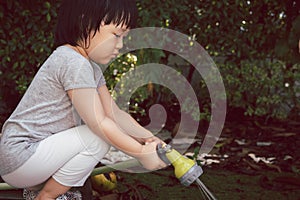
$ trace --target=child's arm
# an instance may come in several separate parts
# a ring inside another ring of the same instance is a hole
[[[138,159],[145,168],[151,170],[157,169],[166,166],[160,159],[157,155],[156,151],[156,147],[159,142],[154,142],[144,145],[142,145],[134,139],[125,133],[121,131],[114,121],[107,117],[104,110],[100,99],[96,89],[92,88],[86,88],[82,89],[77,89],[69,90],[68,94],[76,110],[82,119],[91,130],[110,144],[124,152],[129,155],[134,157]]]
[[[138,122],[127,113],[119,108],[116,104],[114,100],[112,98],[106,86],[105,85],[98,88],[99,95],[102,103],[103,103],[103,107],[106,114],[109,118],[116,122],[117,125],[129,135],[141,143],[146,143],[156,141],[158,141],[163,142],[158,138],[153,136],[153,134],[149,131],[141,126]]]

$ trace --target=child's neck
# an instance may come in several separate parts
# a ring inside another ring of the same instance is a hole
[[[82,47],[78,46],[74,46],[67,44],[66,46],[70,47],[71,48],[80,54],[84,57],[88,59],[89,59],[89,58],[86,52]]]

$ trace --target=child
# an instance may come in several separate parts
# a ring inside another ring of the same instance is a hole
[[[137,15],[137,8],[134,0],[64,0],[59,11],[56,39],[57,49],[53,52],[41,67],[15,110],[3,126],[0,147],[0,174],[7,183],[18,188],[31,188],[40,184],[45,184],[35,199],[55,199],[64,194],[73,186],[82,186],[99,160],[105,156],[111,145],[136,158],[147,170],[155,170],[165,166],[156,153],[157,144],[163,142],[142,127],[129,115],[119,109],[108,92],[102,72],[96,63],[106,64],[118,54],[123,45],[123,38],[129,30],[135,26]],[[85,125],[81,125],[82,120]]]

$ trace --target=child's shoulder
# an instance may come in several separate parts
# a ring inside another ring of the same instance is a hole
[[[88,60],[86,59],[81,55],[77,52],[71,48],[67,46],[58,46],[53,52],[51,56],[52,57],[58,61],[61,62],[75,62],[79,63],[86,62],[88,63]]]
[[[80,54],[71,48],[67,46],[60,46],[58,47],[54,50],[53,54],[55,54],[59,55],[63,57],[81,57]]]

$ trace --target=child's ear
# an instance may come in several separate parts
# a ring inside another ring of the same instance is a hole
[[[102,20],[100,26],[101,27],[105,26],[105,24],[104,20]]]

